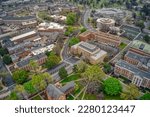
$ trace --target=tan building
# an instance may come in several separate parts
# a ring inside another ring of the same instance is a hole
[[[79,37],[81,41],[94,40],[99,42],[100,43],[101,43],[113,46],[118,47],[120,45],[121,41],[120,37],[118,36],[117,36],[110,34],[99,31],[97,32],[92,32],[89,31],[85,32],[79,35]]]
[[[92,44],[90,44],[86,42],[82,42],[84,41],[81,42],[71,47],[71,52],[76,55],[82,56],[83,58],[83,59],[87,60],[92,64],[96,64],[98,63],[103,62],[104,58],[107,56],[107,52],[106,52],[103,50],[102,50],[96,46]]]
[[[114,27],[115,25],[115,20],[107,18],[100,18],[98,19],[97,20],[97,28],[102,31],[106,32],[110,30],[110,27]]]

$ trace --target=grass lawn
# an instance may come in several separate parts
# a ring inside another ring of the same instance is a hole
[[[32,100],[42,100],[40,96],[38,94],[36,97],[32,98]]]
[[[120,97],[120,95],[113,96],[107,95],[105,93],[104,98],[106,100],[122,100]]]
[[[71,81],[78,80],[80,76],[79,74],[73,74],[69,76],[60,82],[64,84]]]
[[[125,48],[127,45],[128,44],[122,43],[121,43],[119,47],[121,50]]]

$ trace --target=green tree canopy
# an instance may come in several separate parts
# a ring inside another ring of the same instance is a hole
[[[63,68],[59,69],[59,75],[61,79],[63,79],[67,78],[68,74],[66,69],[64,68],[66,67],[61,67]]]
[[[87,29],[84,27],[83,26],[80,30],[81,33],[85,32]]]
[[[76,22],[77,18],[76,13],[70,13],[67,15],[66,24],[69,25],[74,25]]]
[[[121,98],[127,100],[132,100],[137,99],[140,95],[140,93],[138,89],[134,84],[131,84],[127,87],[126,92],[125,90],[122,94],[121,92]]]
[[[17,84],[21,84],[25,83],[28,79],[29,75],[28,74],[25,70],[15,70],[17,71],[13,72],[13,79]]]
[[[0,48],[0,55],[3,56],[6,54],[8,54],[7,50],[4,48]]]
[[[79,38],[73,37],[69,40],[69,46],[72,46],[80,42]]]
[[[12,60],[10,56],[8,55],[4,55],[3,58],[3,62],[7,65],[11,64],[12,62]]]
[[[47,60],[45,64],[48,69],[50,69],[58,64],[59,64],[60,60],[60,57],[54,54],[55,55],[51,54],[53,55],[49,55]]]
[[[139,98],[142,100],[150,100],[150,93],[147,93],[145,94]]]
[[[36,92],[36,90],[33,85],[31,81],[24,83],[24,85],[23,85],[25,90],[29,93],[32,94]]]
[[[150,45],[150,36],[149,35],[145,35],[144,38],[145,42],[149,43]]]
[[[104,72],[109,73],[111,70],[111,65],[107,63],[104,63],[104,64],[103,68]]]
[[[13,93],[12,91],[8,98],[8,100],[18,100],[19,99],[17,93],[13,91]]]
[[[88,66],[84,73],[81,75],[89,81],[89,82],[94,81],[100,81],[105,78],[105,74],[102,70],[101,68],[100,70],[100,67],[96,65],[90,65],[92,66]]]
[[[104,81],[104,91],[105,91],[107,95],[116,95],[120,94],[122,90],[122,86],[120,82],[118,82],[120,81],[115,78],[111,77],[107,79]]]

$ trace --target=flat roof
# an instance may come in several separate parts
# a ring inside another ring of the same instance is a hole
[[[127,61],[121,60],[117,62],[116,65],[117,65],[128,70],[129,70],[134,73],[134,75],[140,76],[141,78],[145,78],[143,77],[150,79],[150,72],[146,72],[140,69],[139,69],[135,66],[126,62]]]
[[[57,23],[52,22],[48,23],[45,22],[38,25],[40,26],[38,27],[40,30],[51,29],[64,29],[64,26],[61,25]]]
[[[35,34],[36,34],[36,31],[30,31],[32,32],[28,32],[14,37],[9,40],[14,41],[15,41],[25,37],[28,36]]]
[[[6,16],[1,19],[6,20],[27,20],[36,19],[36,17],[35,16],[31,16],[19,17],[7,16]]]
[[[150,54],[150,44],[148,44],[144,42],[138,40],[134,40],[131,46],[133,48],[135,48]]]
[[[90,52],[93,52],[97,50],[98,49],[99,49],[97,46],[86,42],[80,42],[79,45],[79,47],[83,48]]]
[[[103,50],[100,50],[99,52],[92,56],[90,57],[95,60],[96,60],[100,58],[105,55],[107,55],[107,52]]]

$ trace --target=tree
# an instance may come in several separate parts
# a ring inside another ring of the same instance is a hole
[[[48,69],[50,69],[55,66],[60,62],[60,58],[56,55],[52,55],[48,56],[48,58],[45,64]]]
[[[105,91],[107,95],[116,95],[120,94],[122,90],[122,86],[120,82],[118,82],[120,81],[115,78],[111,77],[107,79],[104,81],[104,91]]]
[[[83,26],[80,30],[81,33],[85,32],[87,29],[84,27]]]
[[[3,58],[3,62],[7,65],[11,64],[12,62],[11,57],[8,55],[4,55]]]
[[[32,60],[29,62],[29,66],[31,67],[30,73],[33,74],[38,74],[42,73],[42,66],[39,66],[39,65],[36,61]]]
[[[6,54],[8,54],[7,50],[4,48],[0,48],[0,55],[3,56]]]
[[[26,82],[27,81],[29,76],[28,73],[24,70],[15,70],[17,71],[13,72],[13,73],[12,77],[13,75],[13,80],[18,84],[22,84]]]
[[[73,37],[69,40],[69,45],[70,47],[80,42],[79,38]]]
[[[146,35],[143,37],[145,41],[146,42],[150,44],[150,36],[148,35]]]
[[[15,90],[17,92],[21,94],[22,96],[23,97],[24,97],[23,92],[24,94],[25,90],[23,86],[24,85],[16,85]]]
[[[70,13],[67,15],[66,24],[69,25],[74,25],[76,22],[77,18],[76,13]]]
[[[31,81],[24,83],[24,85],[23,85],[25,90],[29,93],[32,94],[36,92],[36,90],[33,85]]]
[[[42,74],[34,75],[32,76],[32,80],[31,81],[33,86],[37,87],[40,91],[41,90],[45,87],[50,83],[52,82],[52,78],[50,74],[48,73],[40,73]]]
[[[140,93],[138,89],[134,84],[131,84],[127,87],[126,92],[125,90],[122,94],[121,92],[121,98],[127,100],[132,100],[137,99],[138,96],[139,98],[140,94]]]
[[[140,100],[150,100],[150,93],[148,93],[144,94],[144,95],[140,97]]]
[[[85,72],[85,71],[88,66],[84,61],[80,61],[76,66],[76,72],[81,73]]]
[[[107,63],[104,63],[103,69],[105,73],[109,73],[111,70],[111,65]]]
[[[12,91],[8,98],[8,100],[18,100],[19,99],[17,94],[14,90],[13,93]]]
[[[144,21],[141,20],[136,22],[136,26],[141,27],[139,28],[144,29],[145,28]]]
[[[63,68],[59,69],[59,75],[61,79],[67,78],[68,74],[66,69],[64,68],[66,67],[61,67]]]
[[[98,67],[100,66],[94,65],[90,66],[88,66],[88,67],[82,75],[86,80],[90,82],[93,81],[100,81],[105,78],[105,73],[102,71],[103,70]]]

